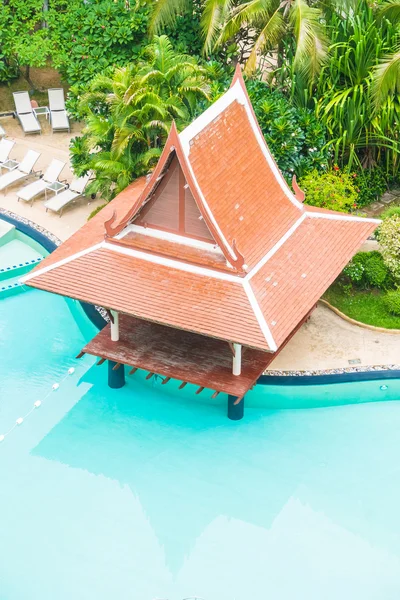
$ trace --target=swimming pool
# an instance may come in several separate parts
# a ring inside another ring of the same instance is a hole
[[[0,299],[0,435],[48,394],[55,382],[61,386],[0,444],[0,600],[155,599],[179,600],[196,595],[209,600],[248,600],[252,598],[327,600],[397,600],[400,592],[399,437],[400,425],[399,380],[386,381],[387,390],[380,390],[382,382],[300,387],[257,386],[247,401],[246,419],[237,422],[226,419],[225,400],[211,401],[208,396],[160,391],[159,381],[146,382],[136,374],[122,390],[111,390],[106,385],[106,364],[96,368],[93,358],[73,359],[94,329],[77,304],[34,290]],[[387,399],[394,401],[310,409],[277,409],[279,405],[304,406],[344,402],[348,400]]]

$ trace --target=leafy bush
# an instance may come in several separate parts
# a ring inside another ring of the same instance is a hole
[[[355,286],[362,288],[367,288],[374,287],[380,289],[387,289],[393,285],[393,280],[390,272],[384,261],[382,255],[377,251],[361,252],[357,253],[344,269],[343,274],[348,277]]]
[[[362,252],[358,252],[343,270],[343,274],[347,276],[353,284],[360,285],[364,281],[365,269],[366,257],[366,253]]]
[[[122,0],[90,0],[83,3],[79,0],[71,0],[64,11],[59,11],[52,10],[49,15],[49,26],[54,44],[53,59],[54,65],[70,84],[88,82],[97,74],[102,73],[110,66],[121,66],[136,59],[139,55],[146,38],[148,23],[148,6],[143,2],[129,4]]]
[[[394,314],[392,315],[400,316],[400,290],[392,290],[387,293],[384,299],[385,305],[389,313]]]
[[[384,220],[383,221],[379,228],[379,241],[382,255],[387,266],[396,279],[400,279],[400,215],[395,215]]]
[[[391,278],[388,267],[387,267],[381,254],[377,251],[374,251],[366,253],[367,257],[364,268],[364,272],[366,283],[367,285],[381,289],[387,286]]]
[[[291,182],[294,172],[298,178],[312,170],[321,171],[327,168],[330,155],[325,146],[326,142],[326,132],[324,127],[316,118],[314,113],[310,110],[293,106],[288,99],[280,93],[268,87],[264,82],[257,80],[248,80],[246,86],[262,132],[279,167],[286,178]]]
[[[392,218],[390,217],[396,216],[400,217],[400,206],[393,206],[388,208],[380,215],[380,219],[384,220],[385,219]]]
[[[310,205],[342,212],[348,212],[357,207],[358,193],[352,175],[342,172],[336,167],[335,169],[321,174],[315,169],[313,170],[300,181],[300,186],[306,194],[305,203]]]
[[[387,188],[387,181],[384,174],[383,169],[379,167],[368,169],[360,169],[353,174],[358,191],[359,189],[357,203],[358,207],[363,207],[368,205],[373,202],[377,201]]]

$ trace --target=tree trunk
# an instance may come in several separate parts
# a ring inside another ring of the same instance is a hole
[[[47,28],[46,13],[48,12],[49,8],[49,0],[43,0],[43,16],[42,29]]]
[[[35,90],[35,86],[33,82],[30,77],[30,65],[26,65],[25,68],[25,69],[22,73],[23,76],[30,86],[32,90]]]

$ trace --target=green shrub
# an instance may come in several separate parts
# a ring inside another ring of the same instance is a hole
[[[399,280],[400,278],[400,215],[396,214],[394,216],[384,219],[379,228],[379,242],[382,255],[387,266],[395,278]]]
[[[390,218],[394,216],[400,217],[400,206],[395,206],[387,208],[380,216],[380,219],[386,219]]]
[[[300,186],[306,194],[305,203],[311,205],[342,212],[348,212],[357,207],[357,203],[358,193],[352,175],[340,171],[336,166],[335,169],[325,173],[320,174],[315,169],[300,180]]]
[[[344,269],[343,273],[356,287],[365,288],[374,287],[380,289],[386,289],[393,286],[393,279],[389,270],[380,252],[375,251],[369,252],[361,252],[357,253]]]
[[[385,305],[389,313],[394,314],[392,315],[400,316],[400,290],[395,290],[387,292],[384,301],[385,301]]]
[[[99,0],[84,2],[80,0],[71,0],[67,3],[66,10],[57,10],[57,6],[48,12],[48,29],[53,39],[53,65],[70,84],[89,82],[96,75],[105,71],[109,66],[122,66],[128,63],[137,60],[147,39],[148,20],[149,6],[142,0],[135,3],[130,3],[123,0]]]
[[[358,252],[343,270],[343,274],[349,278],[351,282],[356,285],[360,285],[364,281],[365,269],[366,257],[366,253],[362,252]]]
[[[363,253],[367,255],[364,267],[364,272],[365,280],[367,285],[381,289],[387,286],[390,275],[389,269],[386,265],[382,256],[379,251],[371,251],[373,252]]]
[[[377,201],[387,188],[387,182],[382,167],[376,167],[372,169],[360,169],[356,172],[352,174],[356,188],[358,191],[357,207],[363,207]]]
[[[313,111],[295,106],[281,93],[272,89],[264,82],[255,79],[246,81],[246,87],[261,129],[268,145],[280,169],[287,180],[291,181],[294,173],[300,178],[311,170],[322,171],[327,168],[330,157],[330,151],[326,146],[327,136],[326,129],[316,117]]]

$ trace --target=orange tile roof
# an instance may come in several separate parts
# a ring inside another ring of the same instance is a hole
[[[321,217],[307,217],[288,239],[259,270],[250,280],[251,284],[260,307],[277,345],[279,347],[297,324],[302,319],[341,272],[351,256],[357,251],[362,243],[375,230],[376,224],[366,221],[348,221],[341,219],[324,218],[325,214],[320,212]]]
[[[117,252],[108,248],[99,248],[55,268],[36,275],[29,283],[35,287],[90,303],[99,305],[159,323],[214,337],[241,343],[265,350],[269,348],[239,278],[237,283],[214,277],[209,277],[169,267]]]
[[[235,101],[227,107],[220,117],[214,120],[195,137],[190,146],[189,160],[198,183],[216,220],[231,245],[235,238],[238,250],[243,256],[247,265],[252,268],[300,217],[304,209],[295,205],[282,191],[282,187],[266,161],[259,143],[255,137],[244,106]],[[239,149],[245,149],[245,158]]]
[[[131,185],[25,278],[29,285],[109,308],[147,320],[264,350],[276,351],[309,311],[363,242],[377,226],[377,221],[348,216],[304,205],[289,189],[270,154],[261,135],[241,77],[237,74],[230,90],[180,134],[173,127],[160,160],[149,181],[140,180]],[[150,235],[143,226],[141,241],[137,238],[133,247],[130,225],[140,210],[153,194],[171,162],[171,156],[176,156],[186,182],[204,220],[229,267],[224,270],[214,263],[203,242],[187,241],[166,231]],[[204,250],[204,260],[198,257]]]

